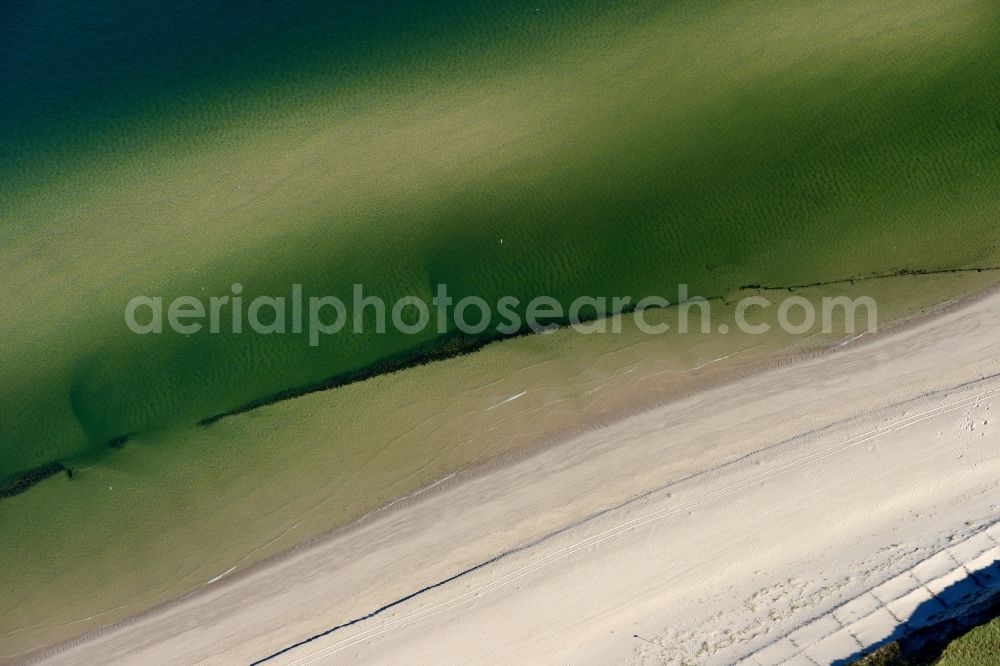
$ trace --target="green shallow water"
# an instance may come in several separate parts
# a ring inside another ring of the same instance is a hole
[[[123,307],[136,294],[220,296],[240,281],[246,303],[257,294],[284,295],[297,282],[309,293],[347,296],[354,282],[390,300],[447,283],[453,296],[503,297],[675,294],[679,282],[695,294],[722,295],[748,284],[782,286],[909,270],[928,271],[1000,265],[1000,7],[982,0],[776,3],[719,1],[651,3],[478,3],[475,13],[456,3],[296,3],[296,9],[184,4],[138,9],[124,3],[47,2],[13,10],[0,27],[0,389],[0,480],[57,460],[72,468],[0,503],[0,599],[0,660],[140,612],[334,528],[448,474],[690,390],[706,361],[769,362],[819,339],[768,339],[752,360],[738,355],[759,341],[734,338],[579,337],[567,331],[492,345],[482,352],[303,397],[202,427],[195,422],[262,397],[416,354],[433,336],[336,335],[311,349],[303,336],[130,334]],[[876,295],[885,323],[996,282],[993,272],[862,282],[849,291]],[[126,433],[134,435],[121,451],[106,443]]]
[[[0,503],[0,600],[0,661],[132,617],[151,607],[210,586],[265,559],[337,529],[451,475],[485,463],[488,469],[533,449],[690,394],[694,390],[824,348],[844,335],[823,336],[816,326],[804,336],[781,335],[773,309],[751,313],[751,323],[770,322],[771,335],[646,335],[638,332],[630,316],[621,317],[622,333],[580,335],[569,329],[492,344],[475,353],[278,403],[205,426],[184,425],[136,435],[126,447],[79,463],[71,480],[60,474]],[[1000,271],[892,278],[794,291],[817,302],[824,294],[868,295],[878,299],[881,326],[908,319],[946,299],[987,289],[1000,281]],[[713,300],[712,322],[732,322],[734,298],[728,304]],[[647,312],[650,323],[668,322],[677,330],[677,308]],[[677,478],[697,471],[699,460],[677,457]],[[732,443],[722,436],[714,445],[723,453]],[[763,293],[778,300],[785,290]]]
[[[4,195],[0,203],[0,295],[7,315],[0,337],[0,479],[55,460],[74,466],[118,436],[188,424],[268,395],[413,353],[433,336],[337,335],[310,349],[302,336],[135,336],[124,327],[123,308],[134,295],[222,295],[234,281],[246,285],[245,297],[286,294],[292,283],[303,283],[308,293],[346,295],[354,282],[390,300],[409,294],[428,297],[435,283],[447,283],[454,296],[554,296],[675,294],[677,283],[690,284],[692,294],[721,294],[747,284],[796,284],[909,269],[934,270],[1000,264],[997,184],[1000,180],[1000,12],[991,2],[956,0],[880,4],[814,1],[793,7],[780,3],[643,3],[613,10],[570,3],[488,6],[470,16],[443,2],[418,11],[390,4],[373,10],[305,7],[296,15],[201,14],[183,6],[162,17],[96,8],[80,19],[90,29],[50,44],[45,28],[60,36],[59,5],[34,15],[22,14],[6,28],[3,80],[17,83],[2,110],[10,132],[0,167]],[[194,15],[202,17],[189,33],[177,27]]]

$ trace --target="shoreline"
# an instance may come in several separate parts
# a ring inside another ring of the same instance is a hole
[[[491,565],[489,574],[476,572],[474,578],[483,581],[483,588],[475,587],[476,583],[472,581],[451,586],[456,592],[470,589],[474,592],[459,594],[457,598],[467,597],[469,601],[463,602],[462,606],[469,606],[469,611],[477,611],[480,607],[484,610],[477,614],[481,617],[488,611],[484,609],[491,608],[504,600],[488,602],[478,600],[479,594],[476,590],[486,590],[493,589],[505,579],[509,581],[513,578],[521,578],[527,575],[531,575],[545,564],[534,565],[529,561],[533,559],[542,562],[549,560],[550,565],[553,558],[558,559],[564,558],[567,551],[581,553],[580,557],[587,561],[601,557],[604,562],[604,567],[613,566],[618,576],[627,577],[624,572],[629,571],[628,560],[621,554],[614,551],[601,555],[601,550],[594,544],[611,537],[600,536],[611,532],[613,536],[619,536],[626,531],[616,532],[617,528],[606,529],[608,521],[600,520],[605,512],[622,513],[624,518],[634,515],[635,510],[627,508],[638,502],[643,506],[647,505],[644,494],[633,498],[622,504],[601,510],[599,514],[584,518],[582,523],[575,523],[567,527],[563,527],[547,535],[528,543],[528,549],[538,551],[539,556],[530,559],[526,554],[523,558],[519,552],[504,559],[515,559],[515,562],[505,566],[499,564]],[[576,586],[574,592],[579,592],[580,588],[585,591],[580,594],[586,594],[592,583],[600,589],[602,585],[605,592],[610,592],[623,583],[611,579],[603,578],[599,580],[592,577],[576,575],[571,576],[562,570],[568,564],[562,564],[558,570],[550,566],[546,569],[549,577],[556,576],[561,576],[561,583],[552,583],[549,578],[540,578],[533,576],[538,587],[542,587],[542,583],[550,583],[544,587],[549,588],[547,594],[542,591],[534,592],[527,582],[521,582],[515,587],[504,592],[495,593],[519,600],[513,608],[509,608],[513,601],[505,607],[505,611],[498,616],[493,610],[488,618],[479,619],[475,625],[473,620],[467,620],[466,611],[460,611],[459,606],[455,606],[455,610],[447,622],[454,622],[456,626],[445,624],[446,619],[425,619],[419,624],[424,625],[428,622],[436,623],[437,629],[449,638],[440,638],[440,644],[448,645],[450,649],[460,644],[470,654],[480,654],[479,650],[487,650],[488,648],[461,638],[476,635],[484,634],[481,638],[494,634],[500,634],[516,632],[517,621],[510,618],[509,613],[516,613],[518,608],[522,608],[524,603],[531,603],[533,609],[535,604],[541,604],[547,606],[554,606],[553,612],[558,612],[559,608],[564,608],[563,603],[569,603],[570,608],[574,605],[570,602],[556,602],[552,600],[561,596],[561,592],[557,593],[557,590],[565,590],[567,585]],[[440,604],[435,601],[447,596],[443,593],[438,594],[428,593],[430,598],[425,599],[421,596],[422,602],[412,602],[407,605],[412,610],[412,615],[406,615],[404,611],[394,611],[391,616],[383,620],[372,620],[364,623],[370,629],[361,629],[357,631],[349,631],[347,637],[331,643],[326,638],[316,646],[312,646],[296,654],[299,658],[289,663],[300,663],[304,659],[309,659],[309,663],[316,659],[310,659],[310,655],[316,656],[325,653],[339,652],[344,649],[354,649],[358,654],[373,650],[377,652],[387,652],[395,655],[395,660],[399,659],[401,654],[410,654],[415,647],[419,656],[413,656],[413,663],[427,662],[432,654],[436,654],[434,646],[439,643],[439,639],[431,640],[426,626],[422,629],[409,630],[404,628],[412,622],[406,619],[410,617],[417,618],[426,612],[422,609],[429,608],[434,609],[440,606],[450,604],[454,601],[444,601]],[[890,567],[912,560],[913,567],[928,555],[932,554],[969,531],[976,532],[982,527],[983,521],[987,524],[996,520],[995,506],[988,510],[987,517],[982,520],[975,520],[981,515],[975,511],[965,512],[966,507],[963,505],[955,507],[943,517],[937,519],[935,524],[939,527],[944,527],[944,531],[918,529],[910,528],[911,534],[917,529],[916,534],[923,535],[918,538],[924,545],[897,552],[902,546],[894,546],[888,549],[888,561],[894,564],[880,564],[873,569],[869,559],[853,565],[848,565],[846,571],[851,574],[844,580],[851,581],[855,580],[857,574],[861,574],[862,583],[854,582],[853,586],[857,589],[852,593],[850,584],[838,583],[838,586],[845,586],[844,591],[849,597],[863,591],[868,588],[856,586],[866,584],[872,586],[885,582],[887,570],[881,567],[890,566],[888,573],[892,573]],[[888,435],[899,428],[884,425],[883,417],[879,416],[886,409],[891,409],[893,414],[902,416],[903,427],[928,419],[920,417],[926,412],[918,412],[911,416],[911,408],[921,409],[914,405],[926,404],[929,399],[933,405],[934,398],[948,397],[946,402],[950,402],[953,393],[961,394],[966,391],[970,392],[985,382],[995,384],[997,375],[995,372],[982,378],[977,374],[975,378],[966,383],[960,382],[953,386],[951,382],[942,385],[938,379],[932,379],[930,385],[933,389],[929,393],[917,388],[917,384],[908,384],[900,390],[908,396],[911,389],[918,392],[900,403],[891,400],[888,405],[874,408],[873,412],[868,411],[872,408],[865,404],[865,412],[868,416],[864,418],[852,416],[845,421],[838,421],[833,424],[838,430],[847,428],[850,433],[849,427],[852,423],[857,424],[873,423],[868,426],[863,425],[860,427],[873,427],[878,424],[875,432]],[[670,508],[669,513],[679,516],[673,520],[681,521],[686,519],[680,516],[684,514],[700,513],[704,510],[693,511],[683,510],[683,514],[676,513],[686,506],[692,506],[689,502],[682,501],[678,502],[681,495],[679,490],[674,490],[674,486],[683,486],[687,482],[683,479],[669,481],[668,486],[662,486],[649,492],[662,494],[666,493],[666,505]],[[901,515],[896,513],[900,509],[890,510],[892,506],[883,506],[876,502],[871,509],[855,509],[864,512],[871,510],[885,518],[887,513],[889,518],[893,520],[906,519],[906,512]],[[902,445],[905,450],[909,448],[908,443],[910,437],[918,437],[922,438],[933,437],[933,433],[928,426],[923,426],[915,433],[907,430],[910,434],[893,445],[897,446]],[[569,538],[563,532],[593,534],[596,530],[601,530],[596,532],[596,536],[588,537],[578,544],[572,541],[570,546],[558,546]],[[832,426],[824,425],[818,430],[808,431],[800,435],[796,435],[792,440],[788,440],[782,446],[789,443],[795,443],[795,449],[800,445],[794,442],[802,437],[810,437],[814,435],[827,436],[831,433],[823,433]],[[548,642],[560,642],[564,645],[575,645],[574,641],[568,639],[564,641],[557,640],[561,630],[549,626],[551,630],[544,633]],[[992,487],[992,477],[989,471],[978,470],[974,472],[972,467],[967,472],[963,470],[962,474],[975,473],[981,484],[985,480]],[[557,626],[563,626],[564,622],[566,627],[576,626],[577,622],[572,619],[578,616],[575,611],[568,616],[564,613],[559,616],[560,620]],[[825,533],[837,525],[835,521],[832,525],[826,525],[827,521],[819,521],[818,525],[814,522],[811,528],[814,532],[818,529],[820,533]],[[858,556],[874,552],[870,550],[866,551],[863,546],[850,544],[845,547],[848,553],[856,551]],[[860,457],[864,459],[868,457],[872,447],[870,445],[863,448],[856,448],[852,454],[855,458]],[[387,643],[385,639],[380,640],[374,637],[389,631],[391,627],[394,634],[404,634]],[[753,458],[767,458],[769,453],[762,449],[750,448],[749,456]],[[815,368],[823,367],[828,368],[832,367],[830,359],[817,359],[809,364]],[[695,476],[701,477],[705,475],[713,476],[719,473],[720,468],[713,468],[699,473]],[[926,500],[935,503],[948,497],[948,493],[944,493],[940,496],[935,493]],[[948,416],[948,412],[954,412],[954,408],[938,412],[940,408],[936,407],[930,411],[945,415],[948,420],[953,420],[955,415]],[[853,485],[853,473],[849,476],[841,476],[840,484],[845,484],[849,487]],[[864,474],[877,476],[886,473],[879,465],[875,465],[873,470]],[[975,398],[975,405],[980,406],[979,398],[974,395],[962,401],[964,406],[972,405],[972,399]],[[870,493],[876,490],[881,491],[877,486],[866,487],[864,483],[860,489],[854,492],[865,492]],[[712,538],[728,544],[728,536],[722,529],[723,534],[715,534]],[[861,443],[871,440],[873,437],[865,437],[861,439],[853,438],[847,440],[848,442],[855,441],[854,447]],[[704,529],[713,530],[711,521],[706,521],[704,517],[699,519]],[[658,649],[671,649],[671,640],[664,643],[658,640]],[[721,661],[705,662],[708,663],[732,663],[735,652]],[[792,479],[793,482],[800,485],[804,483],[808,487],[814,485],[806,479]],[[502,623],[497,624],[497,622],[507,617],[513,625],[509,630]],[[805,538],[805,544],[798,543],[798,550],[805,548],[809,553],[809,540]],[[647,552],[644,548],[640,548],[640,552],[645,559],[653,555],[654,551]],[[721,511],[724,515],[730,511],[728,505],[724,507],[717,507],[715,513]],[[641,517],[626,520],[625,525],[636,524],[640,521]],[[525,642],[529,644],[541,639],[537,633],[532,633],[533,640],[529,640]],[[889,339],[888,344],[895,349],[905,345],[901,342],[893,346],[893,341]],[[694,593],[698,595],[702,594],[700,584],[694,586]],[[881,370],[877,373],[887,377],[893,376],[891,372]],[[473,495],[472,490],[464,493],[456,491],[451,495]],[[759,459],[755,463],[743,466],[750,470],[758,469],[753,466],[759,463]],[[343,616],[343,608],[338,604],[338,613],[332,617]],[[532,625],[533,627],[543,625],[536,616]],[[591,592],[600,600],[599,605],[604,602],[599,592]],[[794,376],[796,372],[788,372],[788,367],[782,374],[786,376]],[[810,576],[818,576],[821,580],[825,579],[825,575],[811,572]],[[783,568],[778,567],[777,576],[786,575]],[[742,579],[757,579],[757,574],[738,578]],[[469,623],[473,624],[479,629],[470,633]],[[555,540],[556,543],[546,548],[542,544]],[[951,461],[950,466],[955,470],[960,470],[964,465],[955,468],[955,463]],[[785,536],[789,538],[796,536],[793,529]],[[579,550],[588,542],[592,544],[584,551]],[[956,533],[951,530],[960,525],[965,525]],[[516,567],[509,574],[501,575],[505,570],[510,570],[511,567]],[[863,541],[877,538],[878,531],[875,536],[867,536]],[[641,545],[653,536],[648,536],[636,545]],[[577,654],[576,648],[571,648],[568,655]],[[962,523],[955,520],[956,510],[958,516],[962,517]],[[896,497],[890,504],[895,504],[903,498]],[[822,510],[822,505],[814,505],[813,510]],[[986,392],[991,396],[996,396],[997,390]],[[619,634],[623,631],[620,625],[617,631],[610,632]],[[855,359],[859,356],[866,356],[866,354],[851,354]],[[623,427],[612,429],[616,431],[629,430]],[[657,598],[657,607],[661,606],[663,601]],[[843,567],[848,560],[842,560],[839,566]],[[723,587],[727,595],[731,594],[727,587]],[[625,626],[630,628],[624,631],[631,631],[631,626],[625,622]],[[741,482],[743,488],[751,488],[743,482]],[[958,483],[953,485],[961,488],[964,484]],[[753,384],[766,384],[766,382],[757,381]],[[845,549],[844,544],[840,543],[838,548]],[[762,594],[767,593],[767,587],[759,593]],[[943,329],[939,329],[934,332],[939,335]],[[529,560],[523,566],[517,563]],[[436,504],[441,505],[445,503],[443,499]],[[626,585],[624,589],[632,589],[631,585]],[[995,345],[995,335],[990,338]],[[672,494],[679,496],[669,500]],[[669,539],[669,534],[663,536],[664,539]],[[640,654],[645,645],[640,645]],[[556,477],[552,477],[552,481],[559,481]],[[530,651],[535,648],[529,647],[525,650]],[[987,403],[984,409],[989,410],[989,406]],[[798,433],[802,431],[797,429],[792,432]],[[669,410],[672,414],[679,410]],[[482,484],[484,487],[489,485],[489,482]],[[891,543],[900,544],[895,539]],[[644,631],[640,631],[644,636],[648,634]],[[991,318],[996,319],[995,315],[990,314]],[[809,621],[811,617],[807,617],[803,620]],[[700,640],[691,644],[696,646]],[[724,557],[723,564],[729,559]],[[403,619],[399,619],[401,613],[403,613]],[[789,625],[793,629],[798,625]],[[547,650],[541,654],[550,654]],[[663,663],[660,659],[654,663]],[[868,506],[867,501],[861,506]],[[909,543],[904,538],[903,544]],[[408,564],[412,566],[412,562],[407,560]],[[637,561],[632,564],[640,566]],[[879,454],[884,458],[886,453]],[[898,357],[895,365],[899,365]],[[730,486],[722,486],[723,490]],[[789,494],[791,498],[797,494]],[[660,528],[658,532],[662,532],[664,528]],[[835,528],[833,532],[835,536],[837,530]],[[683,532],[675,536],[683,536]],[[625,528],[629,531],[635,528]],[[612,575],[609,570],[606,575]],[[381,659],[386,659],[384,653]],[[687,518],[688,523],[693,519]],[[786,631],[778,627],[779,631]],[[357,634],[352,638],[350,634]],[[891,428],[886,431],[882,428]],[[523,471],[526,467],[520,466]],[[761,565],[758,559],[757,566]],[[413,619],[412,624],[418,621]],[[323,648],[324,644],[330,647]],[[928,384],[923,386],[928,389]],[[656,651],[649,654],[655,655]],[[976,487],[970,484],[970,488]],[[984,502],[988,498],[982,498]],[[595,538],[598,542],[592,542]],[[330,552],[334,549],[326,549]],[[907,357],[903,356],[904,362]],[[839,438],[833,437],[834,441]],[[507,636],[508,642],[511,637]],[[422,646],[423,652],[419,651]],[[739,536],[746,538],[743,534]],[[318,635],[323,636],[325,632]],[[699,484],[703,487],[706,484]],[[909,505],[908,501],[904,506]],[[724,566],[731,566],[729,563]],[[387,661],[394,661],[392,658]],[[885,345],[880,348],[885,349]],[[931,472],[936,474],[936,470]],[[982,492],[981,487],[978,492]],[[557,638],[552,638],[553,634]],[[990,445],[987,441],[986,446]],[[521,573],[526,571],[530,573]],[[753,598],[757,597],[756,593]],[[699,505],[703,503],[699,501]],[[982,505],[982,501],[978,504]]]
[[[843,349],[852,349],[930,323],[943,316],[967,308],[1000,292],[1000,283],[989,288],[927,309],[911,317],[888,322],[875,333],[800,354],[789,352],[778,358],[751,365],[698,385],[694,390],[653,403],[634,406],[629,413],[620,414],[610,423],[592,424],[564,433],[559,438],[505,454],[497,458],[452,473],[375,509],[348,523],[265,558],[233,573],[224,573],[181,596],[114,623],[84,633],[74,638],[29,651],[12,658],[33,663],[169,611],[186,601],[217,591],[222,591],[298,555],[352,534],[433,496],[538,456],[579,436],[606,428],[611,423],[619,423],[656,409],[709,392],[717,388],[774,370],[836,353]]]
[[[513,334],[485,333],[476,336],[454,331],[424,343],[408,351],[388,356],[370,365],[339,373],[312,383],[287,388],[221,412],[204,417],[194,423],[199,427],[208,427],[222,420],[316,393],[320,393],[387,376],[421,366],[475,354],[491,345],[541,333],[525,328]],[[974,266],[942,269],[899,269],[893,272],[868,274],[816,282],[779,286],[752,284],[740,286],[724,295],[696,296],[710,302],[729,304],[729,297],[747,291],[759,294],[778,292],[796,293],[801,290],[895,279],[952,276],[1000,272],[1000,266]],[[34,485],[61,471],[66,471],[70,479],[74,470],[69,465],[75,462],[83,462],[108,454],[110,449],[120,449],[142,431],[120,434],[108,440],[100,450],[86,454],[78,459],[54,460],[2,480],[0,484],[0,499],[27,491]],[[619,312],[607,314],[604,318],[623,317],[635,313],[635,305],[629,305]],[[565,330],[571,325],[568,319],[547,323],[557,326],[557,330]],[[649,311],[670,310],[684,303],[672,303],[663,308],[654,305]],[[588,316],[579,318],[581,325],[597,321],[602,317]],[[651,402],[654,407],[661,403]]]

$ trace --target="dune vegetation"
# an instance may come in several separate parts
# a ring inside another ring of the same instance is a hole
[[[133,296],[226,295],[239,282],[243,298],[287,295],[292,286],[349,300],[354,283],[390,302],[410,294],[429,300],[440,283],[456,298],[548,295],[565,304],[580,295],[673,298],[680,283],[705,298],[801,285],[809,298],[841,291],[878,295],[883,325],[992,285],[1000,262],[1000,7],[984,0],[712,2],[478,3],[475,12],[453,3],[298,4],[299,12],[204,11],[195,23],[182,5],[141,10],[113,1],[69,17],[19,8],[0,30],[0,121],[6,130],[0,158],[0,304],[0,484],[9,491],[0,500],[0,595],[5,599],[0,656],[9,655],[133,614],[336,527],[449,474],[694,388],[696,384],[838,341],[822,336],[648,338],[629,328],[621,336],[533,335],[492,344],[479,353],[388,374],[383,372],[443,350],[461,351],[498,336],[494,325],[472,338],[445,332],[333,335],[310,347],[306,334],[134,334],[123,315]],[[365,380],[199,426],[219,415],[341,377]],[[500,405],[523,390],[527,411],[515,418]]]

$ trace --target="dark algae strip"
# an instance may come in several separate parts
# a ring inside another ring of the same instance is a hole
[[[72,470],[57,462],[52,462],[22,473],[0,483],[0,498],[12,497],[25,491],[38,482],[62,472],[66,472],[68,478],[72,478]]]
[[[10,477],[0,483],[0,499],[10,497],[24,492],[36,484],[61,472],[65,472],[68,479],[73,479],[73,470],[62,463],[55,461]],[[116,449],[123,448],[131,435],[122,435],[107,442],[107,448]]]
[[[516,338],[530,333],[529,328],[510,335],[497,333],[472,336],[456,333],[450,334],[433,342],[418,350],[383,359],[376,363],[354,371],[339,374],[318,382],[288,389],[252,401],[227,411],[204,418],[197,423],[201,426],[210,425],[224,418],[248,412],[255,409],[313,393],[341,387],[407,369],[476,352],[493,342]],[[941,275],[1000,270],[1000,266],[985,266],[981,267],[942,269],[900,269],[892,272],[871,274],[810,283],[775,286],[771,285],[751,284],[740,286],[737,291],[756,290],[765,291],[794,290],[890,278]],[[564,318],[539,323],[561,327],[569,326],[570,321]],[[630,314],[636,309],[633,303],[618,312],[609,314]],[[726,300],[726,296],[703,296],[707,300]],[[594,320],[596,316],[580,316],[581,323]]]
[[[382,359],[378,362],[356,370],[335,375],[315,383],[289,388],[277,393],[267,395],[224,412],[209,416],[197,422],[199,426],[208,426],[228,417],[246,413],[262,407],[314,393],[341,387],[431,363],[474,353],[497,341],[517,338],[532,333],[526,328],[519,332],[507,335],[495,332],[475,336],[454,332],[414,350]],[[994,271],[1000,270],[1000,265],[933,270],[921,269],[901,269],[892,272],[863,275],[806,284],[776,285],[747,284],[739,287],[738,291],[751,290],[771,291],[792,290],[889,278]],[[72,478],[72,470],[57,462],[52,462],[9,478],[0,485],[0,499],[22,493],[35,484],[62,471]],[[125,434],[106,441],[106,449],[120,449],[125,446],[131,435]],[[566,317],[538,322],[548,326],[566,327],[571,323]],[[636,309],[631,303],[619,312],[605,314],[629,314]],[[583,322],[595,320],[598,315],[590,315],[579,318]],[[706,300],[725,300],[724,296],[704,296]]]
[[[205,426],[210,425],[224,418],[251,411],[255,409],[313,393],[341,387],[407,369],[476,352],[496,341],[516,338],[530,333],[529,328],[507,336],[499,333],[474,336],[457,333],[448,335],[412,353],[401,354],[384,359],[376,363],[354,371],[339,374],[318,382],[289,389],[257,399],[228,411],[199,420],[198,425]],[[568,321],[559,321],[546,322],[558,326],[568,325]],[[584,322],[589,318],[581,317]]]
[[[900,269],[892,272],[882,273],[877,273],[869,275],[799,284],[779,286],[774,286],[758,284],[749,284],[741,286],[740,290],[790,290],[842,284],[854,284],[860,282],[897,277],[903,277],[926,276],[967,273],[980,273],[990,271],[1000,270],[1000,266],[985,266],[981,267],[938,269]]]

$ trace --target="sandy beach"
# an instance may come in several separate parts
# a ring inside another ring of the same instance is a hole
[[[983,559],[992,524],[1000,518],[1000,451],[994,415],[1000,392],[1000,294],[995,293],[897,332],[855,342],[824,356],[755,375],[601,428],[501,468],[421,493],[376,520],[215,585],[173,605],[35,657],[48,663],[375,663],[518,662],[734,663],[753,656],[952,546],[976,538],[982,547],[962,552]],[[801,636],[792,659],[812,659]]]
[[[0,664],[639,663],[839,666],[917,626],[939,632],[950,612],[949,638],[986,617],[984,598],[1000,600],[1000,436],[994,415],[1000,395],[1000,85],[1000,3],[969,0],[750,2],[504,2],[252,3],[233,8],[201,3],[40,2],[16,10],[0,29],[1,126],[0,269],[0,602]],[[891,649],[920,650],[911,634]]]

